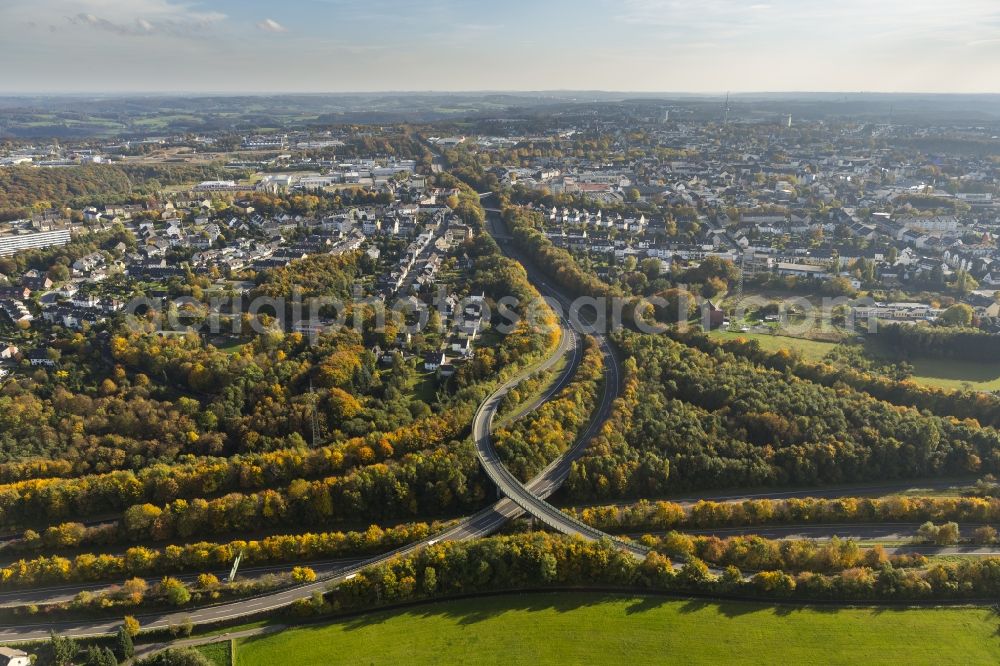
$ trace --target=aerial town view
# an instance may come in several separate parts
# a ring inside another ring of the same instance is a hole
[[[464,0],[342,2],[338,0],[3,0],[0,12],[0,390],[0,666],[248,666],[354,664],[1000,664],[1000,93],[1000,6],[993,0],[848,2],[710,0],[557,0],[489,6]]]

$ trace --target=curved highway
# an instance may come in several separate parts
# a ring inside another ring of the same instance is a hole
[[[472,426],[478,454],[487,474],[505,496],[490,506],[460,521],[452,527],[428,538],[389,552],[358,561],[329,562],[314,582],[238,600],[179,611],[148,613],[136,615],[144,629],[164,628],[189,621],[197,625],[233,620],[277,610],[351,578],[365,568],[407,555],[440,541],[476,539],[492,533],[509,520],[528,513],[554,529],[590,540],[608,539],[624,550],[638,557],[645,557],[648,549],[597,530],[568,516],[545,501],[565,480],[573,463],[584,451],[590,439],[607,418],[620,388],[620,368],[613,349],[603,336],[595,335],[604,355],[605,371],[601,401],[588,426],[571,448],[526,484],[521,483],[499,461],[490,437],[490,429],[501,400],[511,388],[532,374],[550,369],[566,354],[572,355],[559,378],[546,394],[512,416],[516,418],[550,399],[569,382],[582,357],[581,337],[561,318],[562,335],[557,350],[542,363],[522,372],[502,385],[478,409]],[[0,627],[0,642],[46,639],[53,630],[62,635],[85,636],[114,632],[121,621],[120,617],[26,624]],[[522,262],[538,290],[567,309],[568,300],[539,278],[528,265]]]
[[[574,445],[527,484],[522,484],[511,477],[518,486],[508,486],[517,501],[507,497],[461,521],[450,529],[404,547],[345,566],[318,577],[316,581],[253,597],[181,611],[138,614],[137,618],[144,629],[164,628],[187,621],[197,624],[208,624],[261,614],[282,608],[346,580],[368,567],[410,554],[440,541],[476,539],[492,533],[509,520],[521,516],[529,509],[547,524],[587,538],[609,538],[641,557],[643,553],[638,546],[605,534],[573,520],[541,499],[553,493],[566,478],[573,460],[583,452],[589,439],[607,416],[618,391],[619,376],[618,363],[608,343],[600,339],[605,356],[606,374],[600,407],[586,430]],[[582,345],[579,337],[562,319],[562,335],[556,351],[543,362],[520,373],[491,395],[477,411],[477,424],[485,417],[488,425],[495,415],[501,399],[509,389],[532,374],[550,369],[566,354],[572,355],[554,386],[532,404],[533,409],[559,392],[570,380],[582,357]],[[86,636],[114,632],[121,621],[118,617],[105,619],[73,620],[0,627],[0,642],[46,639],[52,631],[71,636]],[[544,293],[565,303],[565,298],[543,283]],[[503,465],[487,465],[487,472],[497,474]]]
[[[608,534],[575,519],[545,501],[566,479],[573,463],[583,452],[591,437],[609,416],[620,387],[620,369],[613,350],[604,336],[594,335],[603,353],[605,367],[601,402],[584,431],[573,446],[538,475],[544,482],[523,484],[508,470],[500,459],[493,445],[491,434],[493,420],[505,395],[524,379],[524,375],[513,378],[501,386],[481,404],[474,417],[472,431],[480,461],[489,478],[495,483],[502,493],[522,509],[547,526],[563,533],[591,540],[607,539],[636,557],[643,558],[650,552],[648,548]],[[536,285],[542,288],[563,307],[568,308],[568,301],[541,281],[535,281]],[[580,349],[580,333],[569,328],[561,312],[565,338],[572,337],[575,348]]]

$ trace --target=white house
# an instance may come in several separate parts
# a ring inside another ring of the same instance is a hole
[[[30,666],[31,660],[29,655],[25,652],[21,650],[4,646],[0,646],[0,666]]]
[[[817,278],[825,278],[830,277],[827,269],[822,267],[812,265],[778,262],[776,269],[777,275],[786,276]]]
[[[436,353],[430,353],[426,355],[425,354],[423,367],[427,371],[436,371],[447,362],[446,356],[440,352]]]
[[[953,232],[957,230],[958,226],[958,219],[954,216],[933,216],[931,217],[910,217],[900,220],[903,227],[907,229],[928,232]]]

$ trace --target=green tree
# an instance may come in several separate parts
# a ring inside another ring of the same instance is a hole
[[[713,298],[726,290],[727,287],[726,282],[721,279],[716,277],[711,277],[703,285],[701,291],[702,295],[707,298]]]
[[[160,584],[161,592],[171,605],[180,606],[186,604],[190,599],[190,593],[185,585],[178,579],[171,577],[165,577]]]
[[[954,286],[955,289],[962,297],[967,295],[979,287],[978,282],[964,270],[957,271]]]
[[[692,585],[697,586],[710,580],[711,575],[707,566],[702,560],[692,557],[685,563],[680,572],[679,577],[683,582]]]
[[[74,639],[69,637],[61,637],[52,632],[50,635],[49,650],[52,662],[56,666],[71,666],[76,658],[79,651],[79,647]]]
[[[194,626],[192,621],[189,617],[185,617],[181,623],[177,624],[171,624],[168,629],[172,636],[176,638],[181,637],[189,637],[193,632]]]
[[[962,303],[958,303],[948,308],[940,315],[939,319],[944,323],[950,326],[966,327],[971,326],[974,312],[972,308],[968,304]]]
[[[102,648],[92,644],[87,651],[85,664],[88,666],[118,666],[118,660],[110,648],[106,647]]]
[[[650,281],[654,280],[660,276],[662,265],[661,260],[654,258],[646,258],[640,264],[640,269],[647,277]]]
[[[429,595],[433,594],[437,588],[437,578],[436,571],[434,567],[429,566],[424,569],[423,586],[424,592]]]
[[[197,650],[193,648],[172,648],[153,656],[136,662],[136,666],[213,666],[211,661],[207,657]]]
[[[124,625],[120,626],[116,634],[115,645],[115,652],[118,658],[123,661],[130,659],[134,656],[134,645],[132,636]]]
[[[101,648],[95,645],[91,645],[87,648],[85,662],[86,666],[104,666],[104,656]]]
[[[996,543],[998,539],[998,534],[996,529],[991,526],[983,526],[974,530],[972,538],[973,542],[979,544],[987,545]]]
[[[958,524],[954,522],[948,522],[941,526],[938,530],[935,541],[936,545],[953,545],[959,542],[960,537],[960,533]]]
[[[69,267],[60,263],[52,266],[48,271],[48,275],[54,282],[63,282],[69,279],[71,274]]]
[[[309,567],[294,567],[291,574],[293,580],[297,583],[308,583],[316,580],[316,575],[313,569]]]
[[[656,319],[661,322],[674,323],[690,319],[697,311],[697,300],[694,294],[684,289],[671,288],[655,295],[656,300],[650,299],[654,303]]]

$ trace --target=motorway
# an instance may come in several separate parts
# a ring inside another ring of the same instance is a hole
[[[724,503],[739,503],[749,500],[762,499],[777,500],[810,498],[833,499],[845,497],[882,497],[895,494],[908,494],[917,496],[932,494],[936,491],[956,491],[973,484],[973,479],[930,479],[924,480],[888,481],[877,485],[865,484],[851,484],[828,487],[799,488],[783,490],[743,491],[700,494],[696,497],[663,497],[663,501],[672,502],[688,508],[701,501]],[[624,506],[634,504],[636,500],[627,500],[619,502],[610,502],[605,505]]]
[[[317,592],[323,593],[331,586],[344,581],[366,568],[389,560],[395,557],[404,557],[422,548],[440,541],[473,539],[485,536],[495,531],[506,522],[523,514],[523,510],[510,500],[505,498],[467,518],[448,530],[407,546],[333,569],[313,582],[238,600],[181,611],[135,614],[144,629],[166,628],[189,620],[196,625],[213,623],[247,617],[280,609]],[[0,627],[0,642],[46,639],[51,631],[64,635],[80,637],[114,632],[121,621],[119,617],[110,619],[71,620],[59,622],[31,623]],[[529,486],[538,488],[550,486],[551,481],[539,475]]]
[[[573,463],[584,451],[590,439],[609,416],[620,389],[621,371],[614,351],[604,335],[593,335],[601,349],[604,360],[604,374],[600,404],[584,432],[566,452],[552,463],[539,475],[544,482],[523,484],[504,466],[493,445],[491,434],[493,419],[505,395],[524,379],[519,376],[506,382],[481,404],[473,420],[472,432],[480,461],[487,474],[505,496],[526,512],[544,524],[563,533],[591,540],[609,539],[623,549],[642,559],[648,554],[649,549],[603,532],[569,516],[545,501],[566,479]],[[554,299],[568,312],[569,301],[535,276],[533,280],[543,295]],[[563,339],[570,338],[579,355],[581,347],[581,331],[574,331],[560,312],[563,329]]]
[[[583,453],[590,439],[607,418],[620,388],[620,367],[613,348],[603,336],[594,335],[604,355],[605,371],[601,401],[585,431],[567,451],[526,484],[522,484],[500,462],[493,447],[489,432],[503,396],[514,386],[532,374],[549,370],[565,356],[570,357],[555,384],[532,404],[535,408],[559,392],[571,379],[582,357],[582,338],[563,318],[562,335],[557,350],[542,363],[525,370],[506,382],[479,407],[473,425],[473,434],[484,469],[506,497],[440,533],[390,552],[359,560],[328,561],[314,582],[239,600],[179,611],[147,613],[136,615],[144,629],[164,628],[187,621],[196,625],[235,620],[280,609],[350,578],[367,567],[411,554],[422,548],[443,541],[476,539],[494,532],[506,522],[527,512],[545,524],[565,533],[588,539],[608,539],[636,557],[643,557],[648,550],[624,539],[613,537],[569,517],[545,501],[562,483],[568,475],[573,461]],[[0,627],[0,642],[45,639],[51,631],[78,637],[113,632],[120,623],[120,617],[105,619],[85,619]],[[568,301],[526,265],[531,280],[543,295],[555,299],[567,311]],[[43,590],[27,590],[2,595],[6,603],[31,603],[30,596]]]
[[[494,532],[506,522],[525,513],[523,506],[506,497],[440,533],[390,552],[345,565],[318,576],[314,582],[239,600],[182,611],[139,614],[137,618],[145,629],[164,628],[187,621],[199,625],[251,616],[279,609],[346,580],[367,567],[409,554],[440,541],[476,539]],[[605,342],[601,345],[606,355],[606,374],[600,407],[587,429],[573,447],[526,484],[517,483],[518,490],[511,489],[521,503],[560,525],[573,524],[587,539],[605,535],[565,516],[566,522],[556,519],[564,514],[539,498],[538,503],[526,501],[525,496],[546,498],[557,489],[569,473],[571,462],[583,452],[590,437],[605,419],[617,394],[620,372],[610,346]],[[510,388],[531,375],[551,369],[567,354],[570,358],[555,384],[535,403],[535,407],[558,393],[571,379],[582,357],[581,338],[564,323],[558,348],[544,362],[524,370],[491,395],[477,413],[477,419],[491,421],[502,398]],[[93,620],[74,620],[0,627],[0,642],[43,639],[52,631],[71,636],[86,636],[113,632],[121,622],[119,618]],[[550,287],[542,285],[546,295],[563,298]]]
[[[929,556],[1000,557],[1000,545],[983,545],[967,543],[948,546],[911,541],[922,523],[912,522],[884,522],[880,523],[843,523],[723,527],[689,529],[678,530],[685,534],[697,536],[714,536],[720,538],[751,535],[774,540],[803,540],[826,541],[836,538],[856,541],[862,548],[881,543],[887,554],[908,554],[915,553]],[[984,525],[980,523],[964,523],[960,525],[963,536]],[[638,538],[646,534],[663,535],[664,531],[627,533],[630,538]]]
[[[21,606],[29,604],[49,604],[70,601],[81,592],[88,592],[94,594],[108,591],[121,584],[104,581],[99,581],[8,590],[0,593],[0,608]],[[332,575],[339,571],[365,561],[365,557],[346,558],[277,564],[251,567],[241,567],[238,572],[238,579],[242,582],[255,581],[269,575],[287,573],[292,567],[301,565],[311,567],[318,576]],[[197,579],[200,573],[167,574],[189,584]],[[223,569],[206,571],[217,576],[221,580],[229,575],[230,567]]]
[[[690,529],[683,529],[686,534],[725,537],[751,534],[770,539],[809,539],[824,540],[836,537],[858,541],[877,542],[907,542],[913,538],[922,523],[914,522],[894,522],[860,523],[838,523],[756,526],[722,527]],[[962,532],[970,532],[983,524],[961,524]]]

